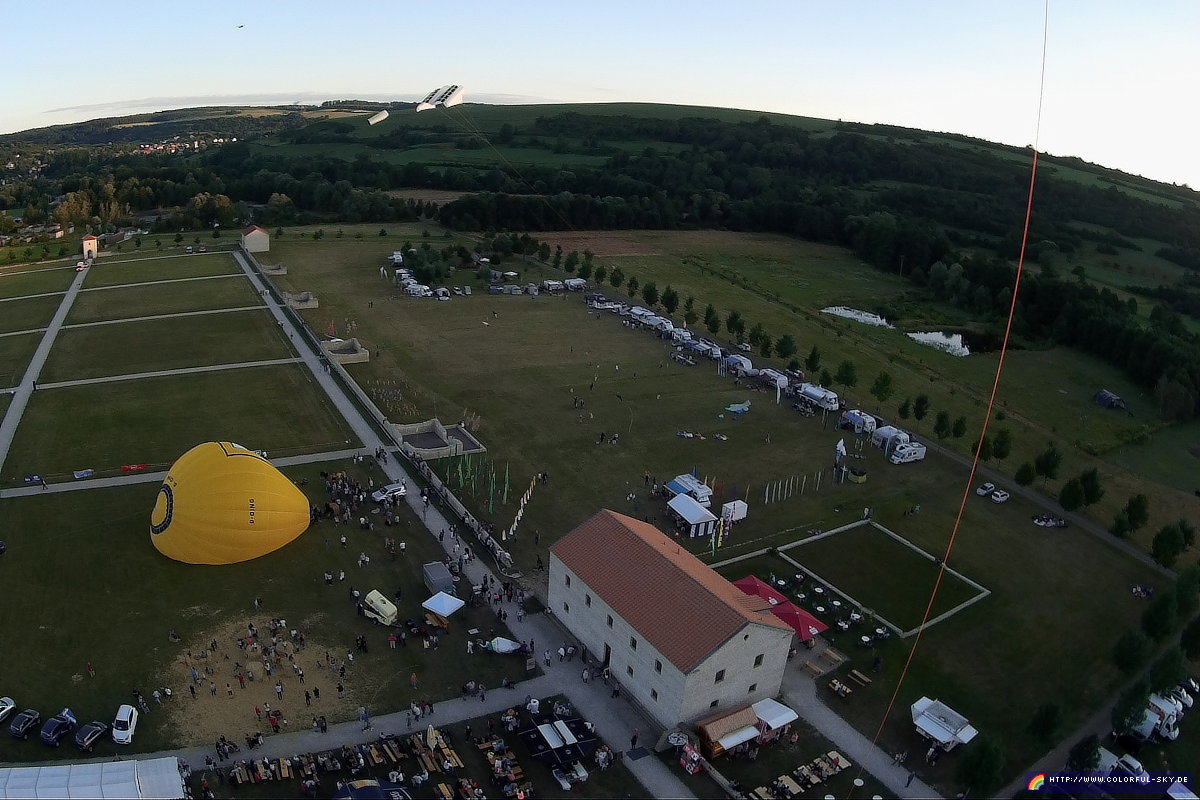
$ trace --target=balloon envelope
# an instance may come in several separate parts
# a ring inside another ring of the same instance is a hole
[[[210,442],[192,448],[175,462],[160,488],[151,517],[150,532],[153,545],[166,556],[189,564],[230,564],[252,559],[274,551],[298,537],[310,522],[308,499],[298,488],[263,457],[234,443]]]

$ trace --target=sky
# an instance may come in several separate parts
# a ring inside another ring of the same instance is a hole
[[[6,39],[7,64],[0,132],[194,105],[314,103],[329,99],[415,100],[444,83],[462,84],[469,102],[650,102],[740,108],[952,132],[1015,145],[1037,144],[1042,152],[1072,156],[1158,180],[1200,188],[1200,148],[1195,147],[1200,87],[1200,3],[1190,0],[1153,1],[1059,0],[1044,0],[840,0],[641,2],[408,2],[211,0],[202,4],[57,1],[52,18],[39,3],[0,0],[7,29],[26,32]],[[1044,22],[1047,18],[1044,100],[1037,125]]]

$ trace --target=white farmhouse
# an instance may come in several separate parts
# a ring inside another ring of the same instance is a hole
[[[794,630],[769,612],[766,601],[743,593],[653,525],[604,509],[559,540],[550,550],[549,607],[586,649],[608,667],[625,692],[666,728],[712,715],[715,710],[739,706],[778,695]]]

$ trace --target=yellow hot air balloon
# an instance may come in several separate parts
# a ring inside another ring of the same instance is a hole
[[[292,541],[306,529],[310,520],[308,499],[298,488],[263,457],[239,445],[228,442],[209,442],[192,448],[175,462],[160,488],[151,517],[150,531],[153,544],[162,554],[179,561],[192,564],[229,564],[253,559],[271,552]]]

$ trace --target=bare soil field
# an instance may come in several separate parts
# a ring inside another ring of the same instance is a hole
[[[448,203],[473,193],[460,191],[429,189],[421,189],[407,189],[389,190],[385,192],[388,196],[397,198],[418,200],[423,202]]]

